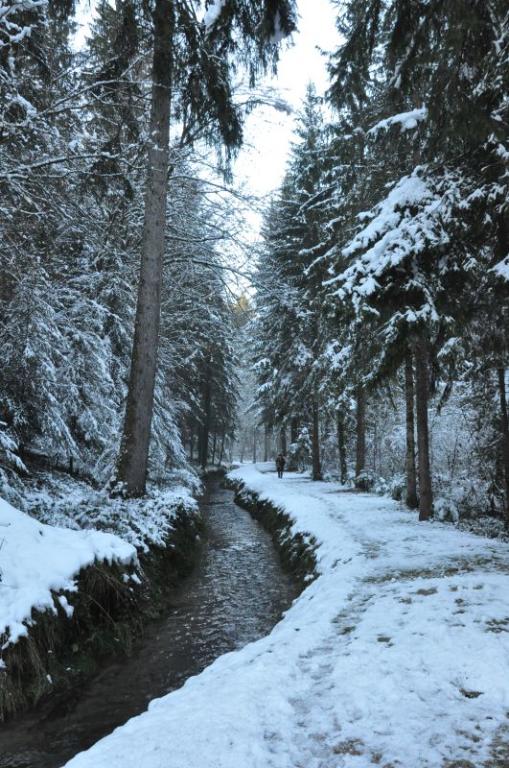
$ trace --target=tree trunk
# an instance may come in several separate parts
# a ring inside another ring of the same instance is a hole
[[[406,494],[405,501],[408,507],[414,509],[418,507],[416,470],[415,449],[414,399],[414,384],[413,357],[410,348],[407,352],[405,360],[405,386],[406,408]]]
[[[121,445],[117,465],[116,478],[129,497],[144,495],[146,485],[158,348],[163,261],[165,242],[165,230],[168,177],[170,105],[173,68],[172,50],[173,46],[174,11],[173,0],[156,0],[153,17],[154,39],[152,74],[152,96],[149,129],[148,166],[145,192],[143,229],[140,271],[129,384]]]
[[[269,452],[270,430],[270,426],[266,424],[264,426],[264,462],[268,462],[269,460]]]
[[[363,388],[359,386],[356,391],[356,459],[355,474],[357,479],[365,469],[366,455],[365,415],[366,409],[366,396]]]
[[[312,412],[312,480],[317,481],[322,480],[322,475],[320,455],[319,428],[319,409],[317,396],[313,397]]]
[[[344,419],[344,415],[342,411],[337,411],[337,440],[339,459],[340,480],[343,485],[347,483],[348,477],[346,453],[346,441]]]
[[[192,463],[194,456],[194,424],[191,424],[190,429],[190,460]]]
[[[419,520],[428,520],[432,514],[432,487],[430,466],[429,443],[428,408],[429,372],[427,339],[422,334],[418,339],[415,346],[416,376],[415,381],[416,399],[417,432],[418,454],[419,502]]]
[[[378,428],[378,422],[376,418],[373,421],[373,461],[372,463],[373,473],[376,477],[376,473],[379,471],[378,458],[379,448],[378,441],[379,443]]]
[[[504,367],[497,369],[501,414],[502,448],[503,463],[505,479],[505,505],[506,525],[509,529],[509,418],[506,393],[505,374]]]
[[[287,453],[287,439],[286,428],[287,427],[283,426],[280,431],[280,438],[281,452],[285,457]]]
[[[225,432],[222,433],[220,452],[219,461],[219,465],[221,465],[223,460],[225,441]]]
[[[290,442],[292,445],[296,443],[298,439],[299,429],[298,422],[296,418],[292,418],[290,424]],[[298,464],[293,453],[291,453],[288,462],[287,467],[287,471],[298,471]]]
[[[203,397],[203,423],[201,431],[200,465],[202,469],[206,469],[208,458],[211,417],[211,391],[210,372],[207,368],[206,379],[204,384]]]
[[[257,463],[257,430],[255,426],[253,429],[253,463]]]
[[[213,441],[212,456],[211,464],[214,465],[215,461],[216,450],[217,444],[217,435],[214,431]]]

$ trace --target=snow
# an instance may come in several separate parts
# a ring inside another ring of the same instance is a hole
[[[493,268],[493,272],[504,279],[509,281],[509,256],[501,261]]]
[[[394,187],[380,205],[369,224],[355,236],[351,242],[343,251],[344,256],[350,256],[358,250],[367,246],[374,240],[378,238],[387,231],[391,231],[393,227],[399,225],[401,220],[401,210],[409,206],[414,206],[432,201],[434,196],[423,178],[416,173],[403,177]],[[368,213],[364,212],[359,215],[363,221],[368,217]]]
[[[509,581],[506,544],[461,532],[441,523],[418,524],[416,516],[390,499],[348,491],[336,483],[313,483],[302,474],[278,480],[270,465],[243,465],[232,476],[288,512],[293,520],[293,531],[316,536],[319,577],[308,586],[268,637],[225,655],[178,690],[151,703],[148,710],[67,763],[68,768],[258,768],[368,768],[372,765],[442,768],[452,760],[480,768],[490,757],[492,746],[503,729],[509,705]]]
[[[4,635],[2,648],[5,648],[27,634],[27,626],[30,622],[32,609],[56,611],[52,593],[76,591],[75,579],[80,570],[98,561],[111,563],[134,564],[137,559],[135,548],[117,536],[93,530],[73,531],[42,524],[0,499],[0,636]],[[68,617],[72,616],[72,608],[63,594],[58,600]]]
[[[39,473],[38,480],[42,488],[27,483],[24,492],[24,504],[27,511],[41,522],[75,530],[94,528],[116,534],[140,551],[146,552],[153,547],[165,548],[174,529],[175,515],[182,509],[189,515],[198,514],[198,505],[191,493],[199,488],[199,480],[192,473],[179,472],[172,482],[165,485],[148,484],[147,495],[141,499],[111,498],[105,489],[95,490],[88,483],[56,473]]]
[[[170,545],[176,517],[181,510],[190,515],[198,514],[197,502],[190,493],[200,485],[197,478],[184,472],[176,473],[175,481],[166,487],[149,485],[147,496],[142,499],[110,498],[106,491],[93,489],[85,482],[56,473],[38,473],[34,480],[26,482],[22,501],[27,515],[0,498],[0,638],[4,648],[26,635],[31,619],[32,610],[56,612],[56,600],[67,617],[72,618],[73,608],[63,593],[76,591],[76,579],[80,570],[98,561],[134,565],[137,561],[137,551],[146,552],[152,547],[164,548]],[[131,574],[126,579],[139,583],[136,574]]]
[[[422,177],[421,169],[417,168],[412,174],[399,180],[384,199],[368,215],[365,211],[360,215],[363,223],[369,215],[371,219],[352,239],[342,251],[342,255],[347,258],[356,257],[342,273],[326,281],[326,286],[341,283],[337,293],[341,298],[350,294],[357,309],[363,305],[363,300],[375,294],[380,287],[380,278],[406,261],[426,252],[430,247],[443,246],[449,242],[449,236],[445,230],[439,214],[444,198],[432,190],[426,179]],[[426,314],[433,315],[433,310],[428,304],[421,310]]]
[[[414,129],[418,126],[418,124],[427,118],[428,112],[427,108],[423,106],[423,107],[397,114],[378,122],[368,131],[368,135],[376,135],[382,130],[386,131],[394,125],[399,125],[400,129],[402,132]]]
[[[213,26],[219,17],[225,4],[225,0],[212,0],[204,15],[203,22],[206,28],[209,28]]]

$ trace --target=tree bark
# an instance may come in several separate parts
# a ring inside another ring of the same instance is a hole
[[[418,507],[416,470],[415,447],[414,388],[413,355],[410,349],[407,350],[405,361],[405,388],[406,410],[406,494],[405,501],[408,507],[414,509]]]
[[[506,525],[509,529],[509,418],[507,402],[505,378],[505,367],[497,368],[499,395],[500,399],[501,415],[502,447],[502,452],[505,481],[505,511]]]
[[[355,474],[357,479],[365,469],[366,455],[365,415],[366,409],[366,396],[363,387],[358,386],[356,392],[356,459]]]
[[[206,468],[208,459],[211,416],[211,389],[210,372],[207,368],[206,378],[203,391],[203,404],[202,408],[203,412],[203,423],[201,428],[200,455],[200,465],[202,469]]]
[[[264,426],[264,462],[269,462],[269,451],[270,431],[270,427],[267,423]]]
[[[280,438],[281,452],[285,457],[287,453],[287,440],[286,427],[282,425],[280,432]]]
[[[348,479],[346,451],[346,441],[344,419],[344,415],[342,411],[337,411],[337,440],[339,460],[340,480],[343,485],[347,483]]]
[[[153,17],[154,39],[152,74],[152,95],[149,132],[151,139],[148,150],[148,167],[145,191],[144,216],[140,271],[129,384],[121,445],[117,465],[116,478],[128,496],[144,495],[146,485],[158,348],[167,198],[169,149],[170,100],[173,74],[172,41],[174,25],[174,0],[156,0]]]
[[[290,424],[290,443],[295,444],[298,439],[299,429],[298,422],[296,418],[292,418]],[[298,464],[293,453],[291,453],[288,462],[287,467],[287,471],[298,471]]]
[[[316,395],[313,399],[312,408],[312,480],[316,481],[323,480],[322,475],[320,453],[319,419],[319,407]]]
[[[429,387],[429,377],[428,346],[426,337],[422,334],[417,340],[415,347],[416,376],[415,380],[417,428],[419,495],[419,520],[423,521],[431,518],[433,500],[430,464],[429,445],[428,407]]]

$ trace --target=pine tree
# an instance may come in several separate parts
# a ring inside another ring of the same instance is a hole
[[[321,159],[324,149],[323,123],[314,90],[310,87],[298,122],[297,137],[279,198],[268,211],[264,248],[257,277],[258,335],[259,350],[256,361],[260,386],[258,399],[260,412],[265,421],[282,427],[296,419],[309,423],[312,449],[312,475],[315,480],[321,479],[320,442],[320,422],[321,408],[319,371],[317,367],[321,341],[320,324],[321,308],[316,289],[320,284],[323,276],[314,265],[320,251],[322,218]]]

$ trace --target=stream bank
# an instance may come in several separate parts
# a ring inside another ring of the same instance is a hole
[[[191,571],[196,558],[201,527],[200,517],[183,504],[172,509],[172,526],[165,538],[165,546],[152,546],[140,554],[137,564],[123,565],[116,562],[98,561],[79,571],[72,590],[52,591],[52,604],[45,610],[32,609],[32,613],[25,623],[27,633],[12,644],[7,644],[8,636],[0,634],[0,645],[5,644],[1,654],[0,679],[0,729],[5,730],[1,723],[46,700],[53,706],[64,700],[100,671],[104,664],[113,658],[126,658],[132,654],[148,622],[164,613],[169,590]]]
[[[315,551],[317,547],[317,542],[315,538],[306,533],[293,529],[293,523],[289,514],[268,499],[263,499],[255,492],[246,487],[243,482],[227,476],[224,484],[235,493],[234,499],[236,504],[249,512],[253,518],[257,520],[270,535],[280,557],[283,568],[294,577],[302,589],[317,576]]]
[[[243,646],[269,632],[300,591],[297,580],[284,571],[269,534],[245,511],[234,504],[232,491],[220,487],[216,477],[207,481],[207,491],[199,504],[204,527],[199,559],[193,571],[170,590],[166,615],[150,624],[132,656],[109,665],[85,685],[56,700],[42,702],[37,709],[14,722],[0,726],[0,768],[57,768],[76,753],[85,749],[131,717],[145,710],[151,700],[178,688],[191,676],[200,672],[220,655]]]

